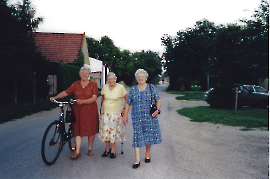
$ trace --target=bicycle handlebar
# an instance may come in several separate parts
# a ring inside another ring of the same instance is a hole
[[[59,104],[64,104],[73,103],[77,101],[73,99],[70,99],[70,102],[66,102],[58,101],[54,99],[51,99],[51,103],[52,102]]]

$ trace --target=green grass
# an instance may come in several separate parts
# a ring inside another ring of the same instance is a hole
[[[167,93],[172,94],[178,94],[181,96],[178,96],[174,99],[179,100],[188,100],[199,101],[203,101],[203,95],[204,91],[166,91]]]
[[[268,110],[266,109],[244,108],[238,109],[236,113],[237,114],[235,114],[233,109],[223,109],[207,107],[203,106],[198,106],[200,107],[188,108],[182,108],[184,109],[177,110],[178,114],[185,116],[191,119],[191,121],[198,122],[209,122],[217,124],[222,124],[232,126],[244,126],[247,128],[264,127],[268,127]]]

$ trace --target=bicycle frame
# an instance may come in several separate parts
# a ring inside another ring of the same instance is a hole
[[[61,102],[54,100],[53,101],[53,102],[58,103],[60,108],[60,114],[59,119],[58,121],[60,122],[60,126],[59,127],[62,135],[61,135],[63,143],[61,144],[62,146],[65,145],[66,142],[70,140],[72,136],[71,131],[72,133],[72,127],[71,123],[70,123],[68,131],[66,133],[65,120],[65,110],[64,108],[66,104],[71,103],[73,104],[76,100],[72,100],[71,102]]]
[[[65,105],[69,103],[73,104],[76,100],[72,100],[69,102],[60,102],[53,99],[52,102],[58,103],[60,108],[60,113],[59,120],[56,120],[51,123],[47,128],[43,136],[41,148],[41,152],[42,158],[45,164],[50,165],[54,163],[56,161],[60,154],[62,150],[64,145],[68,142],[69,144],[69,150],[74,151],[76,146],[72,146],[76,143],[74,142],[73,144],[72,137],[72,125],[73,124],[69,123],[69,128],[67,132],[66,133],[65,116]]]

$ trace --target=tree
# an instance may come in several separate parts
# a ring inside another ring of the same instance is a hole
[[[124,84],[130,85],[132,84],[134,77],[133,69],[134,67],[135,60],[134,58],[128,50],[125,50],[120,52],[120,59],[116,59],[117,69],[116,67],[113,71],[117,74],[118,77],[118,81],[123,81],[126,83]]]
[[[236,83],[249,84],[258,84],[259,79],[263,79],[268,78],[269,54],[269,5],[266,1],[262,1],[262,3],[253,16],[255,20],[240,20],[246,23],[245,27],[236,24],[232,24],[227,26],[214,26],[214,24],[206,20],[196,22],[195,28],[190,28],[185,31],[179,31],[174,39],[168,35],[164,35],[161,39],[163,44],[167,49],[161,58],[165,61],[164,65],[170,78],[170,89],[179,90],[182,85],[188,86],[197,80],[200,86],[206,87],[206,76],[208,75],[215,76],[216,82],[214,85],[226,84],[229,86]]]
[[[213,41],[213,50],[211,62],[211,73],[217,75],[220,83],[225,84],[258,84],[259,79],[263,79],[268,77],[268,73],[269,59],[268,60],[269,51],[268,37],[269,31],[269,11],[268,9],[269,5],[265,2],[260,6],[260,10],[253,15],[257,19],[253,20],[245,21],[247,25],[243,27],[236,25],[231,25],[227,27],[224,27],[218,30],[215,37]]]
[[[78,58],[76,62],[77,66],[78,64],[80,68],[81,67],[84,65],[84,55],[81,50],[78,50],[78,55],[77,53]]]
[[[99,41],[94,39],[95,38],[88,37],[86,38],[87,42],[88,50],[89,57],[96,58],[94,59],[99,59],[102,52],[102,47]]]
[[[155,77],[161,73],[161,69],[162,65],[160,61],[161,60],[158,55],[154,52],[149,51],[147,52],[136,52],[135,54],[131,54],[129,50],[125,50],[121,51],[118,47],[115,46],[113,40],[107,36],[103,36],[100,41],[98,41],[92,38],[87,38],[89,56],[96,58],[104,62],[108,66],[110,67],[110,71],[114,72],[117,75],[118,81],[124,81],[128,85],[132,85],[135,80],[134,72],[139,68],[144,68],[149,74],[148,81],[154,82]],[[134,59],[137,58],[137,60]]]
[[[15,90],[17,91],[18,101],[26,101],[33,98],[33,86],[34,72],[37,72],[36,76],[37,77],[37,90],[38,96],[43,96],[45,94],[44,90],[48,91],[47,84],[47,80],[38,80],[42,77],[47,78],[46,73],[41,73],[46,70],[41,71],[37,71],[37,69],[44,69],[47,63],[45,59],[38,53],[36,52],[36,48],[33,42],[29,36],[26,30],[24,30],[28,28],[22,28],[23,16],[18,17],[17,11],[13,6],[11,7],[7,6],[7,2],[4,0],[0,0],[0,22],[3,27],[6,27],[0,29],[0,54],[1,58],[0,75],[0,80],[1,84],[6,84],[1,86],[0,91],[1,94],[0,99],[1,103],[14,102]],[[42,66],[44,68],[38,68]]]
[[[246,56],[248,56],[250,61],[252,62],[252,67],[254,75],[253,77],[258,79],[262,79],[269,78],[268,74],[269,70],[269,5],[267,1],[262,0],[261,5],[260,5],[258,10],[256,10],[252,17],[256,19],[252,20],[244,21],[241,21],[246,23],[246,25],[243,29],[244,36],[243,39],[243,48],[245,51]]]
[[[209,59],[211,55],[211,41],[214,35],[216,28],[213,23],[205,19],[201,21],[197,21],[194,28],[190,28],[185,31],[179,31],[174,39],[168,35],[164,35],[161,40],[163,45],[166,46],[166,50],[162,57],[165,61],[165,67],[170,78],[170,89],[179,90],[183,84],[187,90],[192,83],[195,82],[200,83],[196,85],[202,85],[206,88],[206,76],[209,72]]]
[[[88,48],[88,52],[90,57],[95,58],[104,62],[110,69],[110,71],[114,72],[117,75],[118,81],[123,81],[128,85],[132,84],[132,80],[129,78],[133,76],[131,74],[134,64],[134,58],[133,58],[128,50],[120,51],[120,49],[115,46],[113,40],[112,40],[107,36],[103,36],[100,41],[93,39],[95,38],[88,37],[87,40]]]
[[[12,10],[13,8],[12,15],[17,18],[18,22],[18,24],[23,32],[27,32],[29,31],[31,32],[35,30],[42,21],[43,23],[43,19],[42,17],[34,18],[35,13],[35,9],[32,6],[30,1],[28,0],[23,0],[23,3],[21,4],[11,5]]]
[[[133,54],[134,59],[135,57],[134,71],[133,75],[137,69],[144,69],[146,70],[148,74],[148,79],[146,80],[150,83],[157,83],[158,80],[159,82],[159,76],[157,75],[160,75],[162,71],[162,67],[161,60],[157,53],[150,51],[150,50],[145,52],[144,50],[141,52],[137,52]]]

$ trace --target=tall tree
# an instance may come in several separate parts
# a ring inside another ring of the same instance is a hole
[[[216,26],[212,23],[206,20],[196,22],[195,28],[190,28],[185,31],[178,32],[175,38],[165,35],[161,39],[163,44],[166,48],[166,50],[162,57],[165,62],[165,67],[170,78],[170,88],[172,89],[179,90],[181,85],[189,86],[192,82],[197,81],[204,87],[206,87],[206,75],[214,75],[216,79],[216,84],[231,84],[235,83],[258,84],[260,78],[261,79],[268,78],[269,54],[269,3],[263,0],[258,10],[256,10],[252,20],[241,20],[247,24],[244,26],[233,24],[226,26],[221,25],[220,27]]]
[[[162,70],[162,66],[160,57],[154,52],[150,51],[144,52],[144,51],[131,54],[129,50],[125,50],[121,51],[118,47],[115,46],[113,40],[107,36],[103,36],[100,41],[98,41],[92,38],[87,38],[89,55],[94,58],[101,60],[105,63],[110,67],[110,71],[114,72],[117,76],[119,81],[124,81],[127,85],[131,85],[135,83],[135,79],[134,72],[139,68],[144,68],[149,74],[148,82],[155,82],[154,79],[160,74]]]
[[[211,41],[214,35],[216,28],[213,23],[205,19],[201,21],[197,21],[194,28],[190,28],[184,31],[179,31],[174,39],[167,35],[164,35],[161,40],[164,46],[166,46],[166,50],[163,56],[168,75],[170,76],[170,89],[179,90],[183,84],[187,90],[192,83],[197,83],[197,85],[202,85],[206,88],[206,76],[209,71],[208,65],[209,63],[209,59],[211,56]]]
[[[157,77],[159,82],[159,76],[157,75],[160,75],[162,71],[162,67],[161,60],[157,53],[153,52],[149,50],[150,51],[143,51],[134,53],[133,56],[135,59],[134,69],[133,70],[134,74],[137,69],[145,69],[148,73],[148,77],[147,81],[150,83],[154,83],[156,82],[155,80]]]
[[[110,71],[114,72],[117,76],[118,77],[118,81],[123,81],[128,85],[132,84],[133,79],[133,77],[131,81],[130,77],[132,77],[131,73],[133,70],[134,59],[128,50],[120,51],[120,49],[114,45],[114,43],[112,39],[111,39],[107,36],[103,36],[100,41],[96,40],[93,38],[87,38],[88,48],[88,52],[90,57],[98,59],[104,62],[110,69]]]
[[[120,58],[116,58],[115,61],[115,68],[112,69],[112,71],[116,73],[118,77],[118,81],[124,81],[126,85],[131,85],[134,78],[133,70],[134,64],[134,58],[128,50],[125,50],[120,52]]]
[[[89,57],[96,58],[94,59],[99,59],[102,52],[102,47],[99,41],[94,39],[95,38],[89,37],[86,38],[87,42],[88,50]]]
[[[256,19],[245,21],[246,25],[243,29],[243,48],[245,51],[245,53],[249,60],[252,64],[253,74],[255,75],[252,77],[259,79],[269,78],[268,74],[269,70],[269,3],[266,1],[262,0],[258,10],[255,10],[255,11],[252,17]]]
[[[212,74],[218,75],[218,78],[221,83],[231,84],[235,83],[258,84],[260,78],[261,79],[268,78],[269,54],[269,43],[268,39],[269,31],[269,7],[268,3],[263,1],[259,8],[253,16],[256,19],[252,20],[241,21],[246,22],[246,26],[231,25],[227,27],[222,28],[218,30],[215,37],[213,41],[213,58],[211,59],[212,69]]]
[[[18,19],[18,13],[16,8],[8,6],[6,0],[0,0],[0,22],[3,27],[6,27],[0,29],[0,54],[1,58],[0,75],[0,80],[1,84],[6,84],[1,86],[0,91],[1,95],[0,97],[0,101],[4,103],[9,102],[13,102],[15,97],[15,88],[17,92],[17,101],[24,101],[33,98],[33,86],[34,72],[41,66],[44,68],[45,64],[47,63],[40,54],[36,52],[36,48],[33,43],[29,38],[27,31],[22,28],[22,17]],[[47,87],[47,83],[46,79],[43,81],[37,79],[37,87],[41,89],[36,93],[44,95],[43,90]],[[46,83],[43,85],[38,85],[42,83]],[[41,74],[37,73],[36,75],[38,76]],[[42,75],[46,77],[46,73]]]
[[[12,12],[13,16],[17,18],[18,22],[18,24],[23,32],[27,32],[29,31],[31,32],[35,30],[42,21],[43,23],[43,18],[41,17],[34,18],[35,13],[35,9],[32,5],[30,1],[31,0],[23,0],[22,4],[19,3],[15,5],[11,5],[11,9],[12,7],[15,11]]]

